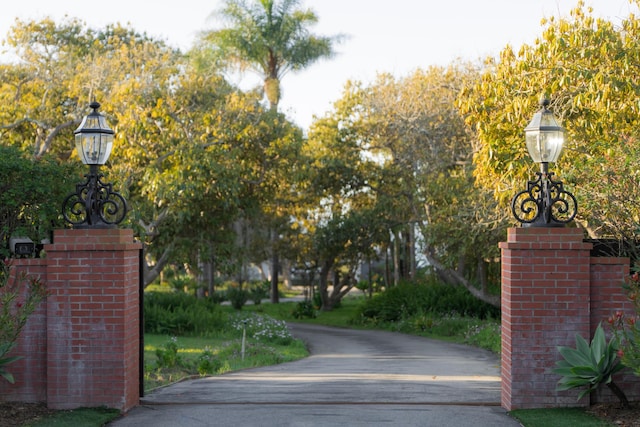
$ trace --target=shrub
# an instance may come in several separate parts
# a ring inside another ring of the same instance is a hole
[[[266,299],[269,295],[270,284],[267,280],[256,284],[251,288],[250,296],[255,305],[259,305],[263,299]]]
[[[317,314],[313,302],[309,300],[304,300],[306,301],[301,301],[297,303],[291,314],[294,318],[298,319],[305,318],[316,318]]]
[[[474,297],[465,289],[461,287],[455,287],[435,282],[424,284],[401,284],[373,297],[362,304],[359,309],[358,315],[362,321],[371,320],[375,322],[395,322],[421,313],[428,314],[444,315],[456,313],[462,316],[476,317],[481,319],[499,317],[500,313],[499,309],[481,301]]]
[[[205,336],[210,335],[223,328],[225,321],[225,315],[218,309],[217,305],[209,300],[181,293],[146,292],[144,298],[144,324],[145,332],[151,333],[175,335],[198,335]]]
[[[198,285],[197,281],[193,277],[186,275],[179,275],[170,279],[169,282],[170,286],[175,290],[181,292],[193,292],[197,289]]]
[[[164,348],[157,348],[155,352],[157,359],[157,368],[173,368],[177,366],[182,364],[182,360],[178,355],[178,351],[177,338],[173,336],[166,344],[165,342]]]
[[[232,307],[237,310],[241,310],[248,300],[249,295],[247,291],[238,287],[229,287],[226,294],[228,299],[231,303]]]
[[[197,360],[197,370],[200,375],[208,375],[215,374],[222,366],[222,362],[215,356],[213,352],[209,347],[205,347],[202,353]]]

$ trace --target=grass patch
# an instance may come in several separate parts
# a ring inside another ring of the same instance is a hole
[[[615,425],[605,421],[601,420],[587,413],[581,408],[553,408],[551,409],[537,409],[515,410],[510,412],[510,415],[522,423],[525,427],[609,427]]]
[[[52,416],[46,418],[32,423],[28,423],[23,427],[91,427],[102,426],[120,416],[119,410],[107,408],[81,408],[71,411],[61,411]]]
[[[293,339],[283,323],[255,313],[239,313],[235,312],[230,314],[230,320],[225,332],[221,332],[215,337],[197,337],[173,336],[154,334],[145,334],[144,358],[145,362],[145,382],[144,387],[146,391],[190,377],[221,374],[242,369],[266,366],[297,360],[308,356],[308,351],[302,341]],[[243,328],[245,332],[244,354],[242,343]]]

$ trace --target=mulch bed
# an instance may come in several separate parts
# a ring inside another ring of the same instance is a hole
[[[0,427],[14,427],[21,426],[28,422],[34,422],[45,417],[50,416],[60,411],[47,408],[45,404],[37,403],[18,403],[0,402]]]
[[[622,409],[619,403],[599,404],[594,405],[587,409],[587,412],[592,414],[601,419],[606,420],[618,426],[625,427],[640,427],[640,403],[636,402],[631,404],[630,409]]]

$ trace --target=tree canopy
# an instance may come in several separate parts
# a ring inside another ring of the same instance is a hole
[[[78,20],[17,22],[4,40],[18,60],[0,65],[0,146],[4,167],[0,239],[6,241],[12,233],[29,228],[37,240],[45,229],[59,225],[59,215],[43,205],[44,192],[55,199],[82,177],[73,148],[73,133],[93,99],[98,101],[116,135],[114,151],[104,172],[133,207],[127,221],[146,246],[146,283],[150,283],[167,263],[186,264],[195,270],[206,263],[240,280],[246,264],[271,258],[277,268],[279,254],[295,265],[318,274],[323,305],[329,309],[357,282],[356,268],[367,261],[383,263],[388,286],[416,278],[422,260],[448,283],[465,286],[476,296],[497,306],[498,244],[514,221],[509,215],[509,202],[534,174],[536,166],[527,156],[523,131],[544,95],[552,101],[550,107],[568,131],[564,156],[551,168],[578,199],[577,223],[593,237],[612,236],[635,240],[640,219],[639,155],[635,147],[639,135],[640,21],[632,14],[616,23],[596,18],[581,0],[568,17],[546,19],[537,42],[514,49],[510,46],[484,64],[455,63],[445,67],[428,66],[401,77],[381,73],[373,83],[348,82],[332,110],[314,121],[307,136],[277,111],[281,77],[331,55],[340,36],[324,37],[309,33],[317,18],[312,11],[300,8],[298,0],[227,0],[217,16],[227,19],[227,27],[203,32],[203,38],[187,54],[118,23],[94,30]],[[253,68],[265,79],[265,90],[241,91],[224,79],[223,70],[231,63]],[[16,183],[15,176],[25,173],[43,182],[40,187],[30,180]],[[59,177],[54,184],[41,173]],[[261,103],[265,92],[270,106]]]
[[[477,183],[493,192],[505,212],[509,200],[533,174],[535,166],[526,153],[523,130],[535,111],[541,96],[550,97],[552,111],[567,130],[567,140],[563,156],[554,167],[556,173],[578,199],[578,222],[594,237],[606,236],[631,237],[635,234],[638,222],[637,204],[629,202],[638,198],[637,173],[632,165],[637,164],[638,158],[633,146],[638,137],[639,57],[640,21],[632,14],[617,24],[594,16],[581,0],[569,17],[545,19],[543,33],[533,45],[524,45],[516,51],[508,45],[502,52],[498,61],[490,61],[481,79],[467,88],[461,95],[458,102],[469,123],[476,129],[481,143],[475,158]]]

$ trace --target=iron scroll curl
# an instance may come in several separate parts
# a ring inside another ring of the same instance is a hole
[[[113,190],[112,184],[102,182],[103,175],[97,173],[97,169],[92,165],[90,173],[85,175],[86,181],[82,183],[76,184],[76,191],[66,197],[63,203],[62,213],[65,220],[76,228],[113,228],[125,218],[128,209],[126,201],[122,195]]]
[[[521,222],[523,226],[542,226],[546,227],[553,226],[563,226],[575,218],[577,211],[577,201],[573,194],[565,190],[562,182],[553,180],[553,172],[536,172],[537,180],[527,181],[527,189],[516,194],[512,200],[511,207],[512,213],[517,220]]]

